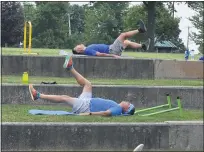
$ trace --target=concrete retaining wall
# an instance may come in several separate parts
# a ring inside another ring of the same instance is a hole
[[[107,58],[85,57],[74,57],[74,65],[77,70],[85,77],[98,78],[125,78],[148,79],[153,79],[154,75],[153,70],[154,70],[153,61],[151,60],[144,60],[126,59],[128,58],[120,59]],[[58,57],[28,56],[2,56],[2,75],[22,75],[24,71],[28,71],[30,76],[42,76],[65,77],[69,77],[72,75],[68,72],[62,67],[64,62],[64,57]]]
[[[164,79],[203,79],[203,62],[195,61],[189,61],[163,60],[141,59],[122,58],[120,59],[108,58],[100,57],[74,56],[74,66],[80,73],[86,77],[95,78],[118,78],[151,79],[159,78]],[[46,57],[40,56],[8,56],[3,55],[2,58],[2,75],[22,75],[23,72],[28,71],[30,76],[43,76],[64,77],[71,76],[71,74],[62,68],[64,61],[64,57],[59,56],[57,57],[50,56]]]
[[[154,68],[155,78],[158,79],[195,79],[203,79],[203,62],[197,61],[185,61],[167,60],[155,60],[154,63]]]
[[[149,107],[153,106],[167,103],[166,97],[166,93],[169,93],[171,96],[173,105],[177,105],[176,101],[176,97],[179,96],[181,97],[183,107],[191,109],[203,109],[203,87],[170,87],[154,86],[150,87],[138,86],[116,86],[98,85],[93,87],[93,97],[98,97],[111,99],[117,102],[121,102],[123,100],[127,100],[133,103],[137,107]],[[20,85],[2,84],[2,103],[5,104],[37,104],[31,100],[27,85]],[[35,88],[40,92],[45,94],[68,95],[76,97],[79,96],[82,91],[82,87],[74,85],[35,85]],[[41,101],[36,103],[46,104],[50,104],[50,102],[41,100]],[[12,91],[12,96],[11,94]]]
[[[138,144],[142,143],[145,145],[144,149],[149,150],[182,150],[180,151],[189,150],[203,150],[203,122],[185,123],[173,123],[169,122],[163,123],[98,123],[28,123],[12,123],[2,123],[2,150],[13,151],[29,151],[33,150],[37,151],[75,151],[79,150],[86,151],[100,150],[107,151],[132,151]]]

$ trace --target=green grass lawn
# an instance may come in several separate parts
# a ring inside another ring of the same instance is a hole
[[[131,79],[98,79],[90,78],[92,79],[88,79],[92,82],[93,85],[100,85],[98,84],[107,85],[134,85],[153,86],[203,86],[203,80],[177,80],[159,79],[155,80]],[[47,82],[51,82],[55,81],[59,84],[77,84],[76,80],[72,77],[71,78],[53,77],[44,77],[30,76],[29,79],[29,83],[38,84],[40,84],[42,81]],[[22,76],[3,75],[1,76],[3,78],[1,79],[2,83],[10,83],[21,84],[22,82]]]
[[[184,110],[182,116],[179,116],[179,112],[177,111],[170,112],[157,115],[153,116],[144,117],[135,115],[131,116],[115,117],[111,117],[91,116],[56,116],[36,115],[32,115],[27,112],[31,109],[52,110],[61,110],[70,111],[72,110],[68,107],[64,106],[48,105],[17,105],[5,104],[7,105],[2,105],[2,122],[157,122],[172,121],[203,120],[203,111],[201,110]]]
[[[138,58],[149,58],[156,59],[154,58],[163,59],[169,59],[184,60],[184,53],[156,53],[138,52],[124,52],[123,54],[124,56],[128,56]],[[34,53],[39,53],[40,56],[58,56],[59,50],[62,50],[60,49],[49,49],[33,48],[32,51]],[[3,46],[2,51],[2,55],[22,55],[24,49],[22,48],[4,48]],[[195,55],[195,60],[198,60],[200,56],[201,55]],[[71,50],[69,49],[62,49],[68,52],[71,52]]]

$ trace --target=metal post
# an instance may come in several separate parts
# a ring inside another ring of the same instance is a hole
[[[189,29],[190,27],[188,25],[188,31],[187,44],[187,49],[189,49]]]
[[[24,43],[23,41],[24,47],[24,53],[26,53],[26,30],[27,30],[26,26],[27,22],[25,22],[24,25]]]
[[[31,21],[26,22],[28,21],[26,21],[24,25],[24,53],[22,54],[27,54],[31,55],[30,54],[37,55],[40,53],[31,53],[32,41],[32,25]],[[29,41],[28,46],[28,50],[26,50],[27,48],[26,49],[27,43],[27,23],[29,27],[29,35],[28,40],[29,38],[28,43]]]
[[[29,26],[29,40],[28,53],[31,53],[31,49],[32,41],[32,25],[30,21],[28,22]]]
[[[159,108],[168,107],[170,105],[168,104],[163,104],[165,105],[161,105],[153,107],[140,110],[138,110],[134,113],[137,114],[138,114],[138,113],[147,111],[154,110]]]
[[[150,116],[154,115],[168,112],[178,110],[180,108],[178,107],[174,108],[169,109],[156,112],[142,115],[140,116]]]
[[[167,100],[169,107],[170,109],[171,107],[171,99],[168,93],[167,95]]]
[[[69,36],[71,36],[71,27],[70,18],[70,14],[68,12],[68,16],[69,28]]]
[[[179,110],[180,112],[180,116],[182,116],[182,108],[180,98],[181,97],[177,97],[177,101]]]

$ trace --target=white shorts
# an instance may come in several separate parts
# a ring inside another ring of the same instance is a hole
[[[81,113],[90,112],[90,101],[92,97],[92,93],[90,92],[84,92],[77,98],[76,99],[73,105],[72,112],[76,113],[77,114]]]
[[[124,42],[122,42],[118,39],[116,39],[113,44],[112,43],[109,47],[109,50],[110,54],[113,54],[121,56],[123,49],[124,51],[123,43]]]

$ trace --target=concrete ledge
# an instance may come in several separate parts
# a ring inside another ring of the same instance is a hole
[[[148,59],[140,60],[131,59],[123,58],[119,59],[109,58],[99,57],[101,58],[95,57],[80,57],[74,56],[73,58],[75,67],[80,73],[86,77],[95,78],[124,78],[147,79],[154,79],[154,70],[153,61]],[[34,76],[44,76],[65,77],[69,77],[72,75],[68,72],[62,67],[64,62],[64,57],[58,56],[59,57],[51,56],[7,56],[3,55],[2,58],[2,75],[22,75],[24,71],[28,71],[29,75]]]
[[[195,79],[203,79],[203,62],[195,61],[186,61],[168,60],[155,60],[154,63],[154,68],[155,78],[158,79]]]
[[[8,122],[6,123],[2,123],[2,150],[13,151],[29,151],[33,150],[37,151],[76,151],[80,150],[87,151],[101,150],[106,151],[132,151],[138,144],[143,143],[146,150],[178,150],[182,151],[187,150],[203,150],[203,122],[198,122],[193,125],[185,124],[185,122],[181,125],[182,124],[160,123],[45,123],[47,122],[39,123],[12,123]]]
[[[166,93],[170,94],[172,98],[172,104],[177,105],[176,101],[176,97],[179,96],[181,97],[182,105],[184,108],[193,109],[203,109],[203,87],[172,87],[164,86],[166,87],[158,86],[153,86],[149,87],[141,86],[116,86],[98,85],[93,87],[93,97],[97,97],[106,98],[114,100],[119,103],[124,100],[127,100],[131,102],[138,108],[150,107],[167,103]],[[41,100],[38,102],[34,102],[31,100],[27,85],[2,84],[2,104],[34,104],[38,103],[43,104],[54,104],[47,101]],[[80,95],[82,91],[82,87],[74,85],[35,85],[35,88],[40,92],[45,94],[68,95],[76,97]],[[12,89],[12,95],[10,94]]]
[[[179,61],[177,60],[141,59],[124,58],[118,59],[101,57],[79,56],[73,56],[75,68],[83,75],[86,77],[95,78],[113,78],[148,79],[203,79],[203,62],[195,61]],[[64,61],[64,57],[60,56],[18,56],[2,55],[2,75],[22,75],[24,71],[28,71],[30,76],[42,76],[65,77],[70,77],[71,74],[62,68]]]

